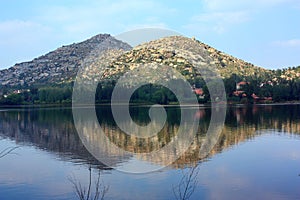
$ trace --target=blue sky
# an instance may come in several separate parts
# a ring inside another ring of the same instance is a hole
[[[0,69],[9,67],[16,63],[31,60],[63,45],[81,41],[100,33],[108,33],[115,35],[137,28],[154,27],[170,29],[190,37],[194,36],[199,40],[236,57],[243,59],[256,65],[272,69],[300,65],[300,0],[294,0],[202,0],[194,1],[190,0],[182,1],[128,0],[111,1],[107,0],[92,0],[88,1],[76,0],[0,0]]]

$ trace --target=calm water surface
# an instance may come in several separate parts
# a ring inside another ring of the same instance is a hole
[[[92,185],[91,196],[95,191],[95,185],[99,177],[99,188],[106,191],[104,199],[179,199],[184,196],[184,192],[187,187],[189,199],[300,199],[300,105],[267,105],[263,106],[234,106],[227,108],[225,124],[215,146],[206,157],[200,157],[199,150],[210,121],[211,108],[207,107],[202,108],[193,116],[200,119],[199,130],[190,149],[175,162],[171,165],[161,170],[145,174],[131,174],[115,170],[138,158],[115,156],[115,162],[111,168],[96,160],[86,149],[82,143],[74,127],[71,108],[0,108],[0,199],[77,199],[75,185],[87,189],[90,181]],[[168,119],[164,127],[153,141],[139,141],[125,134],[115,126],[109,107],[97,107],[98,119],[108,138],[121,148],[135,153],[152,151],[166,145],[176,134],[180,121],[181,111],[176,107],[167,107]],[[147,124],[150,120],[147,114],[147,107],[131,107],[131,115],[134,121],[139,124]],[[155,161],[151,164],[162,165],[168,155],[163,155]],[[1,157],[6,151],[14,147],[18,147],[5,156]],[[86,127],[92,135],[94,127]],[[96,144],[102,144],[95,139]]]

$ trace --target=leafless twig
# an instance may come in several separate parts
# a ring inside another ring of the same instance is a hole
[[[100,182],[101,176],[100,169],[99,171],[97,179],[95,183],[95,191],[93,195],[91,190],[92,186],[92,169],[90,165],[89,170],[89,183],[87,188],[82,186],[82,184],[74,177],[70,177],[69,180],[72,183],[76,193],[77,197],[81,200],[103,200],[108,191],[109,187],[104,185]]]
[[[1,151],[0,154],[0,158],[2,158],[7,155],[11,153],[16,149],[19,148],[18,146],[16,147],[8,147]]]
[[[177,186],[173,186],[173,192],[177,200],[186,200],[190,199],[190,198],[194,192],[198,183],[198,179],[199,169],[197,164],[195,167],[190,168],[187,172],[183,173],[183,176]]]

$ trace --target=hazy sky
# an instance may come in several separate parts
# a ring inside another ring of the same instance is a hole
[[[139,0],[120,0],[116,1],[108,0],[25,0],[0,0],[0,69],[9,67],[16,63],[31,60],[63,45],[81,41],[100,33],[109,33],[113,35],[137,28],[152,27],[167,28],[181,33],[190,37],[194,36],[199,40],[229,54],[266,68],[274,68],[296,66],[300,65],[300,0],[201,0],[169,1]]]

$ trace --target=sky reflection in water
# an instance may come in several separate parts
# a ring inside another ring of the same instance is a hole
[[[73,199],[77,197],[68,178],[74,177],[84,185],[89,183],[89,162],[93,167],[92,172],[93,178],[97,177],[98,170],[101,169],[101,181],[109,187],[106,199],[167,199],[175,199],[174,189],[180,182],[184,174],[190,172],[190,168],[195,167],[198,172],[197,184],[190,199],[297,199],[300,195],[300,126],[299,105],[288,106],[231,107],[228,111],[225,126],[217,144],[207,159],[200,160],[192,149],[174,164],[162,170],[148,174],[136,175],[123,173],[106,167],[91,157],[80,141],[74,130],[70,109],[17,109],[0,112],[0,151],[8,147],[20,146],[10,154],[0,159],[0,199]],[[178,114],[175,107],[168,110],[173,118],[168,121],[169,130],[176,130],[177,118]],[[204,130],[210,115],[209,108],[203,108],[197,116],[201,117],[201,126]],[[114,129],[114,134],[120,134],[114,126],[114,122],[108,119],[99,119],[100,123],[105,124],[107,128]],[[133,118],[137,120],[146,121],[145,115],[137,107]],[[117,166],[127,162],[127,159],[118,161]],[[107,109],[101,108],[98,113],[107,113]],[[133,145],[131,140],[126,143]],[[197,141],[194,147],[197,149]]]

